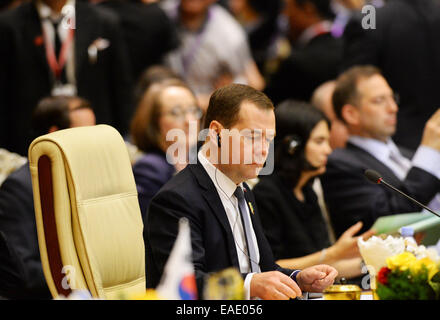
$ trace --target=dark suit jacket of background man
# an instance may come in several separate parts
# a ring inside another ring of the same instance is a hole
[[[173,23],[166,14],[160,7],[158,3],[153,3],[147,4],[140,2],[114,0],[109,1],[103,1],[99,5],[112,10],[120,18],[120,22],[130,58],[133,81],[137,82],[142,73],[149,67],[156,64],[161,64],[165,54],[179,45],[178,37]]]
[[[358,14],[347,26],[344,35],[346,46],[344,50],[343,70],[355,65],[373,64],[380,68],[390,85],[400,96],[400,100],[396,133],[393,139],[397,144],[415,150],[420,143],[425,123],[429,118],[440,106],[439,96],[440,52],[440,4],[433,0],[389,0],[385,6],[376,10],[376,29],[363,29],[361,23],[363,16]]]
[[[23,155],[27,155],[27,150],[31,140],[31,114],[40,99],[51,94],[52,82],[51,72],[46,59],[45,48],[42,38],[42,29],[37,10],[32,3],[26,3],[15,9],[0,13],[0,146]],[[122,133],[126,133],[132,112],[130,100],[131,89],[130,76],[130,67],[125,44],[122,37],[117,18],[112,12],[80,1],[76,1],[76,27],[74,47],[75,51],[75,69],[78,95],[89,100],[93,107],[98,123],[106,123],[115,127]],[[108,39],[111,46],[98,52],[97,61],[94,65],[89,61],[88,48],[98,38]]]
[[[154,287],[158,284],[178,232],[178,220],[182,217],[187,217],[190,223],[194,266],[199,297],[203,294],[203,282],[208,273],[222,270],[231,267],[236,267],[239,271],[239,264],[235,242],[227,216],[214,184],[201,164],[197,163],[189,165],[170,180],[158,193],[152,200],[147,215],[147,220],[144,231],[144,236],[146,247],[146,265],[147,287]],[[283,269],[275,264],[273,255],[268,242],[264,235],[252,193],[246,184],[247,191],[245,193],[246,201],[252,203],[255,214],[250,214],[258,244],[260,255],[260,267],[262,271],[269,271],[278,270],[289,276],[293,270]]]
[[[293,47],[292,52],[289,57],[282,61],[275,74],[272,75],[265,90],[265,92],[274,103],[275,105],[287,99],[293,99],[307,101],[311,99],[314,90],[321,84],[329,80],[336,78],[341,64],[343,46],[342,39],[333,37],[330,33],[324,33],[313,38],[303,47]]]
[[[440,189],[440,181],[429,173],[417,167],[411,167],[404,181],[400,180],[389,168],[366,151],[348,142],[347,147],[334,150],[329,159],[326,172],[321,178],[325,200],[328,206],[331,222],[337,238],[348,228],[359,221],[363,222],[362,232],[370,228],[378,217],[398,213],[419,212],[421,208],[401,195],[385,187],[368,181],[364,175],[365,169],[373,169],[380,173],[384,180],[424,204],[428,204]],[[410,158],[411,151],[400,149],[403,156]]]
[[[33,197],[31,177],[28,162],[15,171],[5,180],[0,189],[0,296],[15,299],[50,299],[51,295],[47,286],[44,276],[39,251],[38,241],[35,218]]]

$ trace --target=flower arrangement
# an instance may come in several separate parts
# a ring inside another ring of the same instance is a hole
[[[440,269],[439,265],[428,257],[418,258],[411,252],[406,251],[390,257],[386,259],[387,266],[380,269],[377,275],[377,288],[376,293],[380,299],[387,300],[434,300],[440,300]]]

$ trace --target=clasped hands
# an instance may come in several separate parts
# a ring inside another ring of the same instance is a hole
[[[328,265],[321,264],[309,267],[302,270],[296,276],[296,282],[288,276],[278,271],[265,272],[254,274],[250,286],[250,297],[258,297],[265,300],[287,300],[302,296],[302,291],[313,292],[321,292],[330,285],[332,285],[338,273],[336,269]]]

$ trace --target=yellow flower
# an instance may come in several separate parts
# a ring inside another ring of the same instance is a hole
[[[427,257],[422,259],[413,261],[410,265],[409,267],[412,273],[418,273],[421,269],[424,264],[429,271],[430,271],[437,268],[435,264],[431,259]]]
[[[401,271],[410,270],[414,274],[419,273],[423,265],[428,269],[428,279],[430,279],[440,270],[436,263],[431,260],[430,258],[426,257],[422,259],[417,259],[412,253],[408,252],[404,252],[404,253],[387,258],[386,262],[389,269],[393,270],[397,269]]]
[[[131,300],[160,300],[160,298],[157,293],[156,290],[152,289],[147,289],[145,293],[137,294],[131,296],[130,299]]]
[[[402,253],[386,259],[386,260],[388,268],[392,270],[397,269],[404,271],[408,269],[411,264],[417,261],[416,257],[411,253],[409,252],[404,252]]]

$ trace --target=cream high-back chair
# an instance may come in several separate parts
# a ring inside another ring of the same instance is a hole
[[[143,225],[138,201],[136,188],[127,149],[121,136],[114,128],[106,125],[91,126],[63,130],[42,136],[34,140],[29,149],[29,162],[32,179],[39,246],[44,273],[47,283],[54,298],[61,294],[66,296],[74,289],[88,289],[94,298],[117,299],[145,291],[145,253],[142,233]]]

